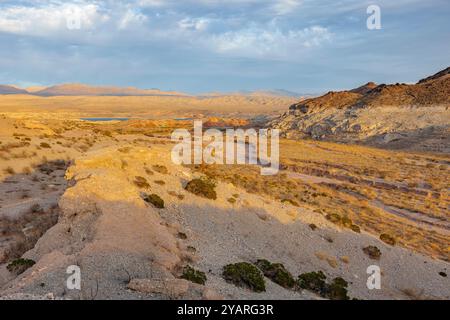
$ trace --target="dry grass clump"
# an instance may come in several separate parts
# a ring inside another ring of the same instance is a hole
[[[8,166],[8,167],[4,169],[4,173],[7,174],[12,175],[16,173],[14,169],[12,167]]]
[[[162,186],[166,184],[165,181],[161,180],[155,180],[154,183]]]
[[[162,165],[153,165],[152,167],[154,171],[155,171],[162,174],[168,174],[168,170],[167,167],[166,167]]]
[[[380,236],[380,240],[392,246],[395,246],[396,242],[396,240],[392,235],[388,234],[381,234]]]
[[[215,200],[217,199],[217,195],[215,189],[215,184],[212,180],[208,179],[193,179],[186,185],[185,190],[186,190],[198,196],[203,197],[209,199]]]
[[[41,142],[39,146],[42,148],[51,148],[51,145],[50,144],[45,142]]]
[[[165,207],[164,201],[161,197],[156,194],[152,194],[148,195],[147,194],[143,196],[144,201],[151,204],[155,207],[161,209]]]
[[[44,210],[40,205],[32,205],[27,212],[20,216],[20,218],[12,220],[8,219],[0,219],[0,236],[8,238],[12,240],[11,243],[4,251],[3,261],[0,261],[0,264],[11,260],[20,258],[23,254],[32,248],[38,240],[46,231],[57,223],[58,218],[60,211],[58,206],[56,205]]]
[[[148,183],[147,179],[141,176],[136,176],[133,182],[138,188],[143,188],[147,189],[150,188],[150,184]]]

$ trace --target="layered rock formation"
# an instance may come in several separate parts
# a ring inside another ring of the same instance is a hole
[[[330,92],[320,97],[306,100],[291,106],[288,112],[270,123],[271,127],[281,129],[286,137],[299,138],[310,137],[314,139],[350,142],[359,142],[396,148],[407,148],[431,151],[450,152],[449,128],[450,124],[450,67],[440,72],[413,85],[403,84],[396,84],[390,85],[369,83],[353,90],[337,92]]]

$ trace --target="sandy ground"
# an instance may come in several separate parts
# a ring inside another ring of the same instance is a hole
[[[170,292],[159,294],[140,293],[126,289],[129,279],[171,280],[175,278],[180,267],[188,263],[205,272],[208,278],[206,287],[222,298],[249,299],[317,299],[318,297],[306,291],[299,293],[284,289],[267,279],[267,292],[257,294],[227,283],[221,278],[221,269],[226,264],[263,258],[282,263],[295,275],[305,272],[323,270],[329,278],[340,276],[350,282],[350,296],[362,299],[406,299],[415,294],[420,298],[448,299],[450,295],[449,280],[440,276],[438,272],[448,272],[448,263],[428,258],[401,248],[388,246],[367,233],[358,234],[342,230],[311,211],[279,203],[244,191],[228,184],[219,183],[217,190],[219,197],[216,201],[200,198],[184,191],[184,184],[197,175],[186,168],[172,165],[169,156],[169,146],[156,145],[149,148],[131,148],[124,153],[113,147],[94,151],[76,160],[66,173],[66,178],[75,182],[60,199],[59,204],[63,212],[57,224],[47,232],[25,256],[39,262],[16,279],[8,279],[3,265],[3,295],[23,293],[44,296],[50,293],[56,297],[114,299],[170,298]],[[159,195],[166,201],[166,209],[156,209],[145,204],[140,195],[142,191],[133,184],[134,176],[144,176],[150,183],[150,191]],[[65,270],[69,264],[80,264],[85,286],[81,292],[69,292],[64,288]],[[381,290],[368,290],[366,268],[372,264],[380,265],[383,274]],[[361,249],[368,245],[377,245],[383,254],[380,261],[370,260]],[[169,174],[147,175],[144,168],[162,164],[168,168]],[[197,288],[184,292],[184,297],[196,297]],[[240,194],[235,205],[225,201],[234,194]],[[184,195],[183,201],[173,196],[173,192]],[[319,228],[314,231],[309,227],[310,222],[316,224]],[[179,239],[179,233],[187,234],[186,239]],[[165,181],[163,186],[152,181]],[[94,295],[91,289],[98,286]]]
[[[250,193],[229,183],[219,182],[217,188],[218,200],[207,200],[186,192],[184,187],[188,181],[201,175],[188,168],[173,165],[170,159],[171,146],[163,139],[145,137],[141,142],[142,135],[123,135],[119,137],[91,136],[83,130],[75,128],[64,135],[64,139],[58,138],[53,126],[47,126],[39,121],[4,119],[3,145],[31,138],[30,147],[37,154],[32,157],[11,158],[16,149],[4,155],[9,159],[2,162],[2,182],[0,186],[0,219],[19,219],[36,202],[45,210],[57,204],[60,211],[58,221],[22,256],[34,260],[36,264],[17,277],[6,269],[7,263],[0,264],[0,297],[23,299],[181,299],[321,299],[309,291],[296,292],[282,288],[266,278],[267,292],[255,293],[225,282],[220,274],[224,265],[241,261],[252,262],[262,258],[281,263],[295,276],[305,272],[322,270],[329,278],[342,277],[349,282],[349,296],[360,299],[450,299],[450,281],[438,273],[449,273],[449,263],[422,255],[401,247],[386,245],[368,232],[358,234],[346,229],[341,229],[310,209],[282,203],[267,196]],[[187,264],[206,273],[208,279],[205,286],[195,285],[179,279],[181,270]],[[81,266],[82,290],[68,290],[66,286],[66,268],[71,265]],[[382,271],[382,290],[368,290],[366,284],[368,276],[367,269],[371,265],[379,265]],[[143,201],[142,192],[158,194],[165,202],[165,209],[157,209]],[[68,170],[55,168],[43,172],[31,164],[46,163],[63,159],[69,164]],[[381,260],[372,260],[361,250],[368,245],[376,245],[382,252]],[[300,174],[295,177],[315,183],[330,182],[327,178],[311,175]],[[150,185],[145,188],[135,186],[135,176],[144,177]],[[52,148],[33,149],[35,145],[49,141]],[[90,148],[82,148],[78,142],[82,139],[88,139]],[[155,165],[166,166],[167,174],[161,173],[154,169]],[[238,195],[234,204],[226,201],[234,195]],[[32,168],[31,172],[22,172],[27,165]],[[314,231],[309,227],[313,223],[318,227]],[[12,167],[14,173],[8,173],[7,166]],[[72,144],[69,138],[77,138]]]

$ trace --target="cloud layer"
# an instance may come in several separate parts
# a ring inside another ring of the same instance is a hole
[[[433,46],[437,40],[426,33],[435,30],[443,35],[448,34],[450,28],[445,23],[445,16],[450,11],[444,0],[434,0],[433,6],[416,0],[379,1],[382,8],[384,29],[377,33],[370,33],[365,27],[367,1],[349,0],[344,2],[303,0],[158,0],[98,1],[94,0],[50,1],[1,1],[0,6],[0,68],[0,82],[15,82],[48,83],[66,81],[130,83],[141,86],[168,85],[172,88],[199,91],[212,89],[225,90],[241,85],[248,88],[248,80],[252,78],[254,88],[271,87],[291,83],[290,89],[317,89],[337,86],[337,72],[361,73],[365,64],[368,74],[375,76],[380,72],[386,75],[396,72],[400,76],[408,74],[398,59],[400,55],[411,54],[403,47],[410,37],[408,27],[401,23],[409,23],[420,14],[432,16],[434,25],[419,19],[422,29],[415,33],[419,41]],[[442,64],[443,58],[436,56],[423,62],[419,72]],[[318,76],[327,70],[334,81],[318,82]],[[304,72],[302,76],[283,73],[295,70]],[[449,49],[441,41],[438,50]],[[386,64],[384,73],[380,67],[382,63]],[[284,76],[285,80],[280,83],[279,79]],[[119,69],[123,74],[119,79]]]

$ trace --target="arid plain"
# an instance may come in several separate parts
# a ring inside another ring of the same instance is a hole
[[[45,96],[25,95],[0,95],[0,297],[6,299],[16,298],[59,299],[162,299],[167,298],[220,299],[224,298],[283,299],[355,298],[360,299],[449,299],[449,205],[450,157],[448,153],[448,119],[431,120],[442,138],[433,135],[434,151],[407,144],[389,146],[362,139],[360,144],[306,137],[280,140],[280,174],[273,176],[260,176],[259,166],[245,165],[178,166],[171,163],[170,152],[173,145],[169,135],[176,128],[192,128],[192,118],[203,119],[206,127],[261,127],[290,121],[286,136],[292,133],[293,113],[287,109],[300,98],[265,95],[229,95],[204,97],[162,96]],[[264,274],[264,290],[254,284],[224,276],[223,267],[240,262],[258,265]],[[81,290],[70,291],[65,286],[68,265],[79,265],[84,279]],[[383,273],[381,290],[367,290],[367,267],[378,265]],[[325,293],[304,279],[320,275],[312,280],[321,282],[320,271],[330,284]],[[131,118],[127,121],[92,122],[79,119],[96,117]],[[195,180],[204,181],[209,188],[204,194],[188,185]],[[272,264],[281,263],[275,277],[274,273],[261,267],[262,259]],[[444,116],[449,112],[444,107],[441,111]]]

